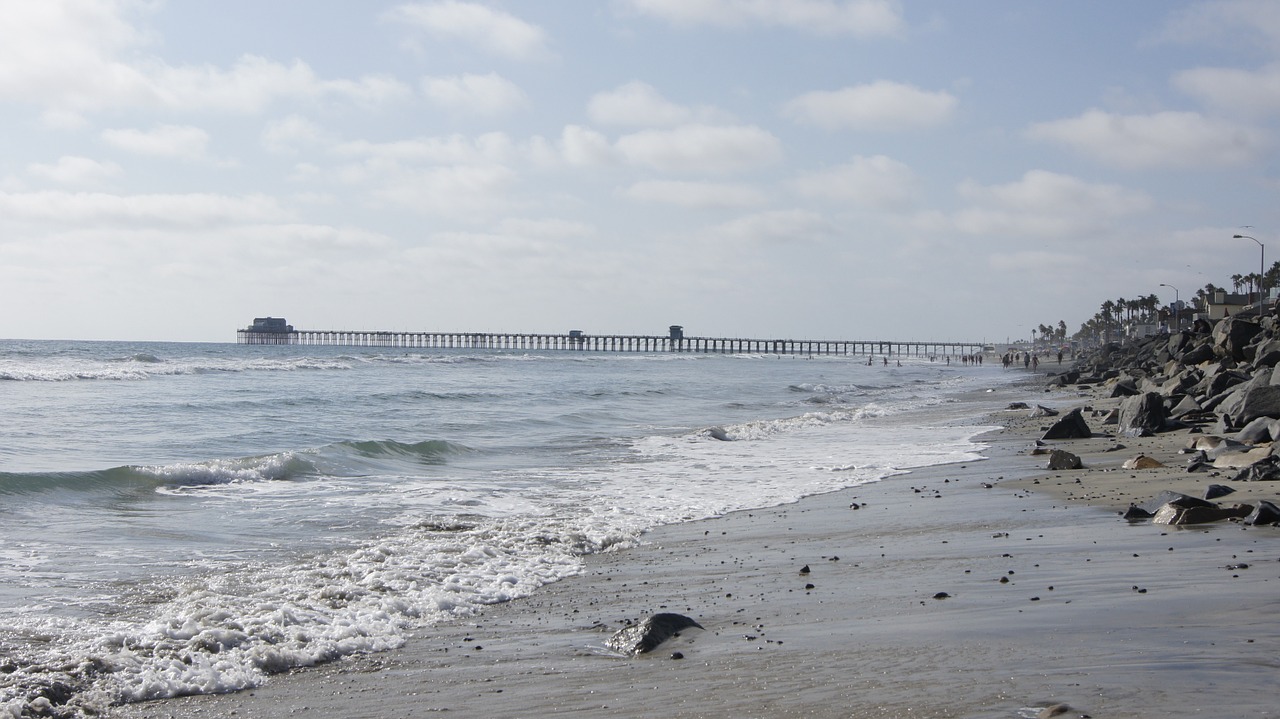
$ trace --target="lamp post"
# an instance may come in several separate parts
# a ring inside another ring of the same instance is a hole
[[[1171,288],[1175,290],[1174,317],[1175,322],[1174,323],[1175,331],[1180,331],[1179,312],[1179,298],[1180,294],[1178,288],[1161,282],[1159,286]]]
[[[1244,235],[1237,234],[1232,236],[1235,239],[1249,239],[1255,242],[1260,248],[1260,267],[1258,285],[1259,290],[1258,307],[1258,315],[1260,323],[1263,315],[1263,309],[1262,309],[1264,293],[1263,286],[1264,270],[1265,262],[1264,258],[1265,254],[1265,246],[1260,241],[1253,237]]]

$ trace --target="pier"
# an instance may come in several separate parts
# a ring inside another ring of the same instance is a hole
[[[431,349],[554,351],[662,353],[673,352],[743,354],[806,355],[871,355],[893,357],[925,357],[971,355],[984,352],[983,342],[856,340],[765,339],[685,336],[677,325],[666,335],[587,334],[576,330],[562,334],[451,332],[421,332],[295,329],[274,318],[259,318],[254,325],[237,331],[237,343],[255,345],[299,345]]]

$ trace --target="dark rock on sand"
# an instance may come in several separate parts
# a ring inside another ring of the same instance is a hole
[[[1042,438],[1046,440],[1057,439],[1082,439],[1092,437],[1092,432],[1085,421],[1080,408],[1075,408],[1060,419],[1047,430]]]
[[[1237,491],[1233,488],[1225,485],[1217,484],[1210,484],[1206,489],[1204,495],[1204,500],[1209,500],[1228,495]]]
[[[1051,417],[1056,416],[1060,413],[1058,410],[1046,407],[1042,405],[1037,405],[1031,416],[1036,418],[1041,417]]]
[[[1180,507],[1173,504],[1166,504],[1157,511],[1152,519],[1153,524],[1178,525],[1210,523],[1226,519],[1247,517],[1255,509],[1250,505],[1236,505],[1228,507],[1222,507],[1215,505],[1207,507],[1203,506]]]
[[[606,645],[609,649],[623,654],[634,655],[650,652],[664,642],[690,627],[701,629],[704,628],[690,617],[674,613],[657,613],[636,624],[618,631],[607,640]]]
[[[1139,505],[1140,508],[1153,515],[1163,506],[1169,504],[1179,507],[1218,507],[1215,503],[1189,495],[1169,490],[1161,492],[1152,499]]]
[[[1276,456],[1271,455],[1245,467],[1232,479],[1236,481],[1275,481],[1280,480],[1280,460]]]
[[[1084,466],[1079,456],[1066,451],[1054,449],[1050,451],[1050,456],[1047,467],[1050,470],[1069,470],[1080,469]]]
[[[1246,525],[1264,525],[1280,523],[1280,507],[1269,501],[1263,500],[1258,503],[1251,514],[1246,517],[1243,521]]]

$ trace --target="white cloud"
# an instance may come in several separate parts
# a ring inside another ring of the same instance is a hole
[[[251,55],[242,56],[230,70],[208,65],[172,66],[157,58],[138,54],[144,38],[123,18],[123,12],[143,5],[105,0],[49,1],[7,4],[4,11],[5,22],[0,23],[0,99],[44,106],[46,121],[55,126],[75,126],[84,112],[131,107],[160,107],[184,111],[214,110],[246,113],[260,111],[272,100],[282,97],[317,99],[332,96],[366,104],[406,96],[408,90],[398,81],[377,76],[351,80],[322,80],[301,60],[288,65]]]
[[[628,162],[670,172],[693,172],[728,173],[752,169],[778,162],[784,157],[781,142],[770,133],[756,126],[718,126],[691,124],[668,130],[647,130],[623,136],[616,143],[617,149]]]
[[[501,163],[507,161],[513,151],[511,139],[503,132],[483,133],[473,138],[458,134],[377,143],[364,140],[347,141],[334,147],[335,154],[348,157],[365,157],[396,162],[442,164],[456,165]]]
[[[765,194],[747,185],[723,183],[651,180],[638,182],[621,192],[623,196],[634,201],[666,204],[697,209],[758,207],[767,203]]]
[[[834,227],[820,214],[805,210],[794,209],[757,213],[724,223],[715,228],[714,234],[729,240],[738,242],[787,244],[799,242],[810,242],[826,238],[834,232]]]
[[[1214,46],[1233,45],[1254,45],[1273,55],[1280,55],[1280,5],[1271,0],[1217,0],[1213,2],[1192,3],[1172,13],[1159,34],[1159,39],[1173,42],[1205,44]]]
[[[1237,166],[1252,162],[1268,145],[1265,135],[1257,130],[1226,120],[1209,118],[1193,112],[1162,112],[1146,115],[1118,115],[1094,109],[1074,118],[1035,124],[1026,131],[1029,138],[1056,142],[1072,148],[1102,163],[1130,169],[1172,167]]]
[[[570,124],[563,129],[559,145],[563,160],[571,165],[584,166],[611,165],[616,159],[614,151],[608,140],[600,133],[590,129]]]
[[[372,178],[380,183],[370,194],[378,204],[390,204],[424,214],[435,215],[476,222],[490,218],[488,213],[505,208],[508,204],[507,191],[515,183],[516,174],[502,165],[461,165],[390,171],[384,177]]]
[[[1231,68],[1198,68],[1181,72],[1174,79],[1174,84],[1179,90],[1224,113],[1252,116],[1274,115],[1280,112],[1280,62],[1255,71]]]
[[[28,172],[35,176],[58,183],[70,185],[94,185],[120,175],[122,171],[119,165],[109,162],[104,163],[88,158],[76,156],[63,156],[54,164],[34,163],[28,166]]]
[[[800,176],[791,183],[794,190],[801,196],[850,203],[859,207],[875,209],[899,209],[911,205],[915,197],[917,178],[908,165],[882,155],[870,157],[855,156],[850,163]]]
[[[507,13],[474,3],[446,0],[442,2],[432,2],[400,5],[385,14],[386,18],[420,29],[434,36],[455,39],[475,45],[488,52],[514,59],[538,59],[548,55],[545,32],[540,28]]]
[[[119,149],[138,154],[189,160],[205,160],[209,139],[209,134],[200,128],[189,126],[161,125],[150,131],[145,131],[134,129],[108,129],[102,131],[101,136],[104,141]]]
[[[606,125],[634,127],[670,127],[693,122],[710,122],[725,118],[718,111],[708,107],[693,109],[669,101],[650,85],[639,81],[633,81],[607,92],[598,93],[589,100],[587,109],[589,117],[595,122]]]
[[[0,213],[15,219],[82,226],[107,224],[140,227],[202,227],[289,220],[289,213],[281,208],[275,198],[262,195],[234,196],[206,193],[124,195],[101,193],[73,193],[61,191],[45,191],[21,193],[0,193]]]
[[[585,237],[595,234],[596,228],[586,223],[568,220],[552,218],[537,219],[525,218],[506,218],[499,223],[499,231],[504,234],[544,238],[562,238]]]
[[[1002,185],[983,186],[973,182],[962,183],[958,189],[960,195],[975,205],[957,213],[953,220],[956,227],[967,234],[978,235],[1059,237],[1088,231],[1105,226],[1122,217],[1137,215],[1150,210],[1154,202],[1147,194],[1112,184],[1092,184],[1071,176],[1040,170],[1026,172],[1019,181]]]
[[[878,81],[873,83],[849,87],[834,91],[816,91],[803,94],[787,102],[783,108],[784,116],[798,123],[830,129],[842,129],[888,131],[936,126],[950,120],[958,100],[946,91],[930,92],[905,84],[888,81]]]
[[[517,85],[495,73],[484,75],[466,74],[458,76],[424,78],[421,83],[423,91],[429,99],[438,105],[454,112],[491,116],[502,114],[525,104],[527,99],[524,93]]]
[[[290,154],[296,153],[300,147],[331,143],[334,139],[318,125],[304,117],[294,114],[267,124],[261,135],[261,142],[264,148],[272,152]]]
[[[905,26],[900,2],[893,0],[712,0],[626,0],[634,10],[682,26],[712,25],[721,27],[776,26],[825,35],[846,34],[861,37],[900,35]]]

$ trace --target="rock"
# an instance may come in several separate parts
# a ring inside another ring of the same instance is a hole
[[[1248,525],[1258,525],[1275,524],[1280,522],[1280,507],[1269,501],[1264,500],[1259,502],[1252,512],[1242,521]]]
[[[1262,329],[1255,321],[1238,316],[1226,318],[1220,321],[1213,327],[1213,343],[1222,349],[1228,357],[1238,362],[1246,361],[1245,348]]]
[[[1280,420],[1273,419],[1268,417],[1259,417],[1245,425],[1237,434],[1235,439],[1242,443],[1252,445],[1272,441],[1278,436],[1277,432],[1280,428]]]
[[[1131,378],[1124,378],[1117,382],[1112,388],[1110,395],[1111,398],[1132,396],[1139,394],[1136,382]]]
[[[1218,507],[1215,503],[1174,491],[1166,490],[1161,492],[1152,499],[1137,506],[1152,515],[1159,509],[1166,505],[1173,505],[1179,507]]]
[[[1048,429],[1042,438],[1046,440],[1055,439],[1077,439],[1088,438],[1092,436],[1092,432],[1085,421],[1080,408],[1075,408],[1060,419]]]
[[[1119,430],[1128,436],[1148,436],[1164,429],[1167,416],[1163,399],[1159,393],[1148,392],[1142,395],[1131,397],[1122,401],[1118,420]]]
[[[610,637],[606,643],[607,647],[622,654],[637,655],[651,651],[670,638],[679,635],[680,631],[691,627],[700,629],[704,628],[690,617],[673,613],[657,613],[634,625],[621,629]]]
[[[1076,710],[1067,704],[1063,703],[1059,703],[1045,708],[1036,714],[1036,719],[1052,719],[1063,716],[1067,714],[1076,712]]]
[[[1215,408],[1222,414],[1229,415],[1236,424],[1244,425],[1259,417],[1280,418],[1280,386],[1266,383],[1267,378],[1263,377],[1258,381],[1250,381],[1239,386]]]
[[[1230,507],[1208,506],[1199,506],[1183,507],[1172,504],[1166,504],[1157,511],[1151,520],[1153,524],[1172,525],[1201,524],[1214,522],[1232,518],[1240,518],[1247,517],[1253,511],[1253,507],[1249,505],[1234,505]]]
[[[1224,453],[1244,450],[1247,446],[1235,440],[1225,438],[1219,435],[1199,435],[1190,440],[1184,447],[1183,452],[1188,453],[1203,452],[1206,461],[1211,460]]]
[[[1048,470],[1068,470],[1081,469],[1083,466],[1081,459],[1077,455],[1061,450],[1055,449],[1050,451],[1050,455],[1047,466]]]
[[[1202,412],[1204,408],[1197,402],[1195,398],[1188,394],[1173,408],[1169,412],[1169,417],[1179,418],[1195,414],[1193,413]]]
[[[1141,454],[1123,462],[1122,469],[1146,469],[1159,468],[1167,466],[1153,458]]]
[[[1051,417],[1059,415],[1059,411],[1054,409],[1048,408],[1038,404],[1035,411],[1030,415],[1034,418],[1039,417]]]
[[[1207,343],[1202,343],[1187,351],[1181,356],[1180,361],[1187,365],[1192,366],[1213,360],[1215,356],[1212,345]]]
[[[1236,490],[1228,486],[1219,484],[1210,484],[1206,489],[1204,495],[1204,500],[1209,500],[1228,495],[1235,492]]]
[[[1013,402],[1008,405],[1007,410],[1022,410],[1029,409],[1029,405],[1024,402]]]
[[[1280,480],[1280,463],[1275,456],[1269,455],[1258,461],[1246,466],[1231,479],[1235,481],[1275,481]]]
[[[1271,456],[1271,447],[1259,447],[1246,451],[1224,452],[1217,455],[1213,462],[1213,466],[1218,469],[1237,469],[1250,466],[1267,459]]]

